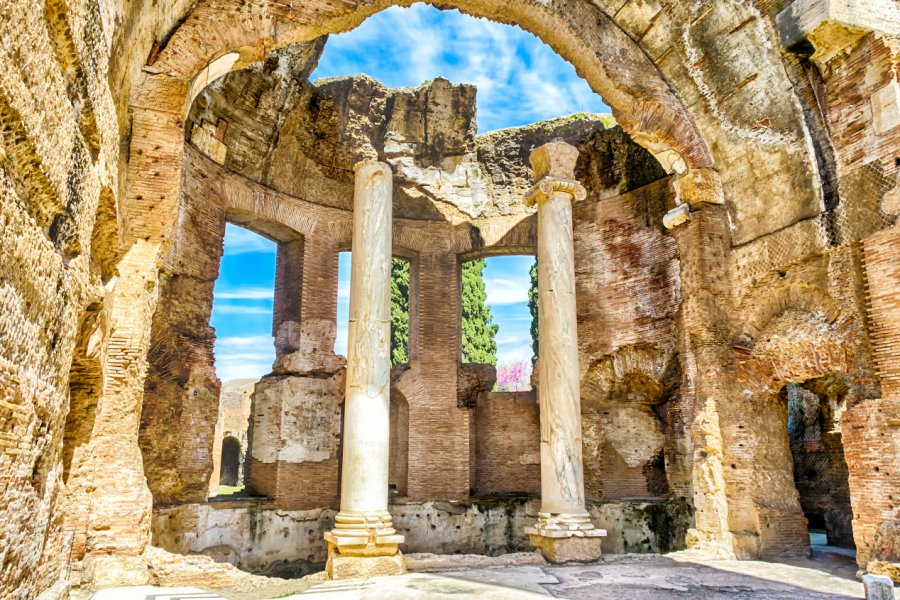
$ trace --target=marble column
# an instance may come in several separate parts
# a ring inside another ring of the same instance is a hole
[[[579,372],[576,313],[572,202],[586,199],[586,190],[573,176],[579,150],[561,141],[554,141],[533,150],[530,157],[536,182],[527,198],[528,205],[537,205],[538,274],[540,352],[538,363],[538,397],[540,405],[541,457],[541,507],[537,524],[526,529],[532,543],[550,562],[589,561],[599,559],[601,539],[607,532],[595,528],[586,509],[584,494]]]
[[[390,359],[390,307],[392,220],[392,173],[389,165],[375,161],[365,161],[355,165],[355,178],[349,318],[348,359],[346,382],[340,510],[336,516],[334,529],[324,535],[330,549],[326,571],[333,578],[350,578],[403,573],[404,564],[397,547],[405,538],[396,534],[388,506]]]

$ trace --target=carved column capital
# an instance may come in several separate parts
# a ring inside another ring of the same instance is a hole
[[[526,206],[538,205],[542,202],[548,199],[555,193],[565,193],[571,196],[573,202],[584,201],[587,196],[587,192],[584,186],[576,180],[572,179],[564,179],[553,177],[548,175],[543,177],[531,188],[526,196]]]

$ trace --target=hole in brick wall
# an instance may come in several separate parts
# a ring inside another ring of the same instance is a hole
[[[242,458],[242,450],[240,441],[236,438],[232,436],[226,436],[222,443],[221,462],[219,478],[220,486],[225,486],[236,487],[239,482],[239,477]]]
[[[99,304],[91,304],[82,317],[69,376],[69,406],[64,429],[63,456],[63,481],[68,483],[71,476],[83,465],[92,433],[102,382],[102,369],[100,359],[100,348],[102,333],[98,319],[101,307]]]
[[[389,469],[389,485],[393,496],[406,497],[408,485],[409,432],[410,428],[409,417],[409,405],[405,396],[398,389],[392,389],[390,399],[390,424]]]
[[[811,380],[801,384],[789,384],[782,389],[781,396],[787,407],[787,432],[793,464],[793,478],[799,496],[801,509],[809,524],[813,545],[825,543],[853,549],[852,516],[848,478],[849,474],[845,459],[840,426],[840,416],[844,408],[848,387],[845,377],[828,376]]]

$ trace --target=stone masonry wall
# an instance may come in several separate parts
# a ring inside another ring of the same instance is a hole
[[[669,409],[678,405],[677,389],[680,382],[674,350],[676,332],[674,318],[680,298],[677,252],[673,240],[664,234],[659,220],[673,200],[668,178],[624,194],[575,205],[575,253],[579,343],[582,379],[582,403],[586,494],[593,499],[668,495],[670,488],[683,496],[690,495],[690,482],[685,480],[683,439],[685,424],[671,418]],[[605,196],[594,182],[602,179],[592,170],[587,183],[594,199]],[[616,162],[602,161],[593,153],[584,153],[592,167],[609,169]]]
[[[322,535],[332,525],[335,510],[275,510],[269,505],[217,502],[158,509],[154,515],[153,544],[172,552],[204,554],[252,572],[295,577],[313,570],[320,570],[328,552]],[[473,553],[493,555],[530,549],[523,527],[536,519],[539,502],[536,498],[485,497],[461,502],[411,502],[390,505],[394,525],[407,539],[400,549],[405,553]],[[610,535],[603,540],[605,553],[642,552],[669,552],[683,548],[684,533],[690,523],[690,510],[683,501],[635,501],[628,502],[588,503],[589,511],[599,526],[607,528]],[[285,536],[296,543],[284,544]]]

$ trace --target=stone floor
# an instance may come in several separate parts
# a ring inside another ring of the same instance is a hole
[[[864,598],[863,586],[855,577],[856,567],[850,558],[839,554],[816,551],[812,560],[793,560],[790,564],[755,561],[715,561],[695,559],[685,555],[626,555],[606,557],[598,563],[572,566],[528,565],[479,568],[433,573],[411,573],[403,576],[327,582],[313,587],[304,593],[284,597],[297,600],[333,600],[477,598],[488,600],[552,597],[580,600],[607,598],[618,600],[718,599],[811,600]],[[192,588],[163,588],[141,587],[108,589],[94,594],[91,600],[216,600],[227,596]]]

